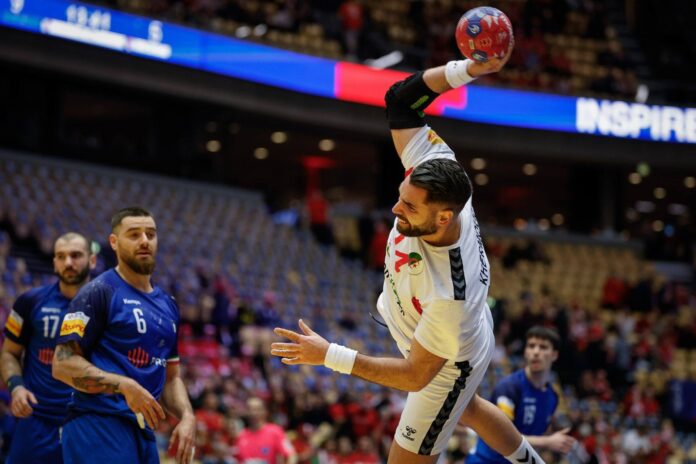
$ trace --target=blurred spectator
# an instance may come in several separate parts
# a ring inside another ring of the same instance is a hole
[[[306,202],[308,217],[311,231],[318,242],[327,245],[333,244],[333,235],[331,230],[329,210],[329,204],[320,190],[313,190],[309,195]]]
[[[343,36],[347,59],[352,60],[357,60],[359,41],[363,26],[364,11],[360,0],[345,0],[339,8],[339,16],[341,20],[343,31]]]
[[[267,416],[267,411],[263,401],[259,398],[253,397],[247,401],[248,412],[247,421],[247,427],[238,434],[236,445],[236,457],[240,463],[265,462],[271,464],[293,464],[297,462],[296,453],[282,428],[274,424],[266,422]]]
[[[613,273],[611,273],[607,278],[604,284],[602,292],[602,306],[607,308],[616,309],[622,306],[624,303],[628,289],[625,282]]]
[[[390,229],[385,220],[379,220],[374,222],[374,233],[371,240],[369,250],[369,268],[373,269],[377,271],[382,271],[384,264],[387,243],[389,235]]]
[[[224,427],[224,416],[220,412],[220,402],[217,394],[209,390],[203,397],[201,408],[196,410],[195,414],[197,422],[204,425],[207,431],[212,432],[222,431]]]

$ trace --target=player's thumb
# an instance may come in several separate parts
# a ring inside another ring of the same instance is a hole
[[[571,429],[570,427],[566,427],[566,428],[559,430],[558,434],[559,433],[564,434],[564,435],[569,433]]]
[[[29,391],[28,394],[28,400],[33,404],[38,404],[38,402],[35,396],[32,392]]]
[[[301,319],[299,319],[299,326],[305,335],[312,335],[316,332],[313,332],[311,328]]]

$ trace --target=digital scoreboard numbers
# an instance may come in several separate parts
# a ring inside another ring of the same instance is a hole
[[[49,0],[9,0],[9,9],[3,12],[2,19],[5,24],[51,36],[151,58],[167,61],[172,55],[172,47],[164,39],[164,26],[162,22],[124,14],[107,9],[79,3]]]

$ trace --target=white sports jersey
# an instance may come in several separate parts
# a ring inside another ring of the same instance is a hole
[[[384,270],[385,276],[383,291],[377,302],[377,308],[386,323],[402,354],[407,357],[414,337],[427,351],[448,360],[448,364],[469,359],[476,350],[475,344],[481,341],[481,331],[491,331],[491,326],[485,321],[490,317],[487,298],[490,281],[489,264],[481,239],[479,229],[470,198],[457,218],[461,223],[460,239],[453,246],[435,247],[416,237],[405,237],[396,230],[396,222],[391,231],[387,245]],[[433,130],[426,125],[411,139],[403,151],[401,158],[407,173],[420,163],[434,158],[446,158],[455,159],[454,153]]]

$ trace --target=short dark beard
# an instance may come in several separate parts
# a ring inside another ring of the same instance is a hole
[[[404,227],[401,223],[397,222],[396,227],[397,231],[404,236],[409,237],[417,237],[426,235],[430,235],[437,232],[437,228],[435,223],[434,223],[428,227],[428,224],[421,226],[415,226],[409,223],[408,229]]]
[[[155,265],[154,256],[152,262],[145,262],[139,261],[134,258],[123,256],[121,256],[118,258],[132,270],[136,273],[142,275],[152,275],[154,271]]]
[[[64,285],[77,286],[83,284],[90,274],[90,270],[89,266],[85,266],[84,269],[72,277],[65,277],[58,273],[56,273],[60,280]]]

